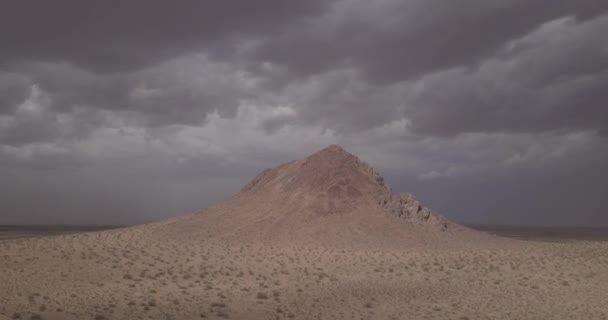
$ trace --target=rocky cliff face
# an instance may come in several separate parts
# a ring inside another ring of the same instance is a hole
[[[391,193],[386,196],[380,197],[378,204],[384,209],[387,214],[395,216],[406,221],[415,222],[423,222],[435,224],[438,226],[440,231],[445,231],[449,228],[451,223],[445,218],[434,213],[428,208],[422,206],[418,200],[417,201],[413,195],[406,193]]]

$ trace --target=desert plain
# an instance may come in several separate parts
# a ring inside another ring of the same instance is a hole
[[[412,195],[394,193],[373,168],[339,147],[331,146],[307,158],[264,171],[237,194],[210,208],[168,220],[127,228],[55,236],[8,239],[0,241],[0,319],[379,319],[608,319],[608,241],[538,241],[507,238],[478,231],[453,223],[420,204]]]

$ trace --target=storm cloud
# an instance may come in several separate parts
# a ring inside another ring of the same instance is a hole
[[[0,189],[3,199],[0,224],[116,224],[145,222],[200,209],[234,193],[260,170],[304,155],[336,142],[376,166],[396,190],[413,192],[432,208],[457,221],[479,223],[596,225],[608,223],[603,195],[608,179],[608,37],[608,3],[598,0],[568,1],[524,0],[447,2],[414,0],[254,1],[101,1],[20,1],[9,1],[0,12]]]

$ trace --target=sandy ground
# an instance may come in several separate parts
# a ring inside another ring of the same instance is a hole
[[[118,228],[118,226],[0,226],[0,240],[37,237],[72,234],[90,231],[100,231]]]
[[[183,240],[175,241],[158,235],[158,224],[127,229],[43,238],[0,240],[0,314],[9,319],[199,319],[203,318],[260,319],[608,319],[608,242],[585,242],[549,243],[510,240],[498,245],[462,247],[448,249],[410,248],[382,250],[283,245],[227,245],[217,241]]]

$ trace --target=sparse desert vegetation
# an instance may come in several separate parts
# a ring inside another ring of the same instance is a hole
[[[604,299],[608,275],[608,244],[600,242],[544,243],[520,243],[489,247],[442,250],[414,249],[375,251],[350,248],[269,246],[253,245],[233,246],[211,241],[203,244],[192,242],[155,241],[151,236],[156,228],[143,226],[135,229],[48,238],[0,241],[2,294],[0,298],[0,313],[11,319],[184,319],[204,318],[265,319],[492,319],[487,315],[498,315],[504,319],[605,319],[608,315]]]

